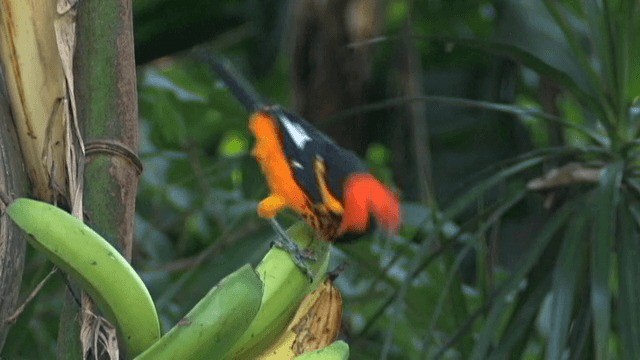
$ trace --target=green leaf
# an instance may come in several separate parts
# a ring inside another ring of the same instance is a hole
[[[456,250],[455,259],[450,251],[446,251],[443,260],[446,271],[446,280],[443,285],[439,286],[440,292],[435,303],[431,317],[426,332],[427,337],[423,343],[423,348],[430,346],[431,338],[436,338],[435,334],[442,330],[442,322],[448,319],[452,319],[453,325],[457,327],[455,341],[447,343],[446,348],[456,348],[466,359],[472,348],[471,334],[468,326],[469,316],[468,307],[462,290],[464,287],[460,279],[461,267],[469,252],[476,246],[478,241],[483,241],[483,234],[498,223],[505,214],[523,199],[526,192],[526,188],[522,187],[516,189],[502,200],[490,208],[486,213],[478,214],[472,223],[479,222],[475,236],[467,234],[466,230],[458,229],[456,238],[463,238],[465,233],[468,239],[464,241],[465,245],[462,249]],[[447,349],[439,349],[439,354]],[[425,261],[421,258],[420,262]]]
[[[577,298],[577,309],[573,324],[572,325],[571,335],[568,341],[568,348],[571,349],[570,356],[570,360],[579,360],[592,358],[591,354],[593,350],[592,346],[590,346],[592,337],[591,325],[592,321],[592,313],[590,309],[590,304],[588,299],[589,289],[582,289],[582,290]]]
[[[304,353],[296,357],[295,360],[347,360],[349,357],[349,345],[342,340],[338,340],[324,348],[315,351]]]
[[[544,267],[538,266],[538,272],[527,288],[519,298],[503,335],[489,359],[494,360],[510,358],[522,358],[518,355],[522,352],[526,346],[527,341],[534,328],[534,322],[542,304],[548,292],[551,282],[551,277]]]
[[[242,134],[237,131],[232,130],[225,134],[219,147],[219,151],[223,156],[230,157],[238,156],[244,154],[248,151],[248,139]]]
[[[573,212],[576,206],[576,202],[569,202],[562,207],[550,220],[543,228],[532,244],[530,249],[520,262],[520,265],[512,275],[510,279],[500,286],[490,310],[485,320],[484,325],[479,335],[471,355],[470,359],[478,360],[486,358],[486,354],[493,340],[497,338],[501,331],[500,324],[503,317],[509,309],[507,295],[519,292],[522,282],[530,271],[536,264],[551,240]]]
[[[504,2],[504,6],[501,10],[502,19],[498,24],[495,37],[496,45],[504,45],[493,49],[496,50],[505,51],[504,55],[514,58],[544,76],[548,76],[571,90],[590,94],[593,98],[597,96],[597,88],[590,83],[584,68],[563,33],[562,27],[547,9],[542,1],[527,1],[511,0]],[[581,29],[576,25],[572,30],[577,33]],[[570,13],[565,13],[564,17],[569,19]],[[572,25],[579,22],[574,17]]]
[[[450,207],[445,210],[445,218],[453,218],[470,205],[487,191],[500,182],[505,180],[509,177],[541,163],[546,158],[543,156],[539,156],[519,162],[513,165],[499,171],[492,176],[481,182],[455,201]]]
[[[600,67],[602,70],[601,76],[604,81],[603,86],[607,88],[612,84],[609,81],[613,80],[612,65],[612,57],[613,55],[611,45],[609,41],[609,33],[607,27],[605,10],[602,6],[603,2],[599,0],[586,0],[584,3],[584,7],[588,24],[588,29],[590,33],[590,39],[593,43],[593,47],[599,57]]]
[[[616,162],[606,167],[603,171],[599,187],[591,199],[591,204],[594,228],[591,239],[591,305],[594,323],[594,338],[596,353],[596,359],[607,359],[609,352],[608,344],[610,333],[611,311],[611,288],[609,283],[611,267],[611,253],[613,241],[615,237],[615,213],[619,198],[619,193],[623,172],[623,162]]]
[[[640,219],[637,212],[632,215],[627,201],[622,201],[618,209],[618,227],[617,231],[618,247],[619,286],[618,303],[618,321],[623,359],[640,359],[640,263],[638,259],[640,255],[640,240],[637,222]],[[634,215],[637,220],[634,222]]]
[[[631,10],[629,15],[631,19],[630,25],[628,31],[632,34],[637,34],[635,35],[629,36],[629,77],[628,75],[629,84],[627,98],[628,101],[632,101],[640,96],[640,37],[636,35],[640,33],[640,2],[633,0],[634,5]]]
[[[503,43],[495,42],[483,42],[478,40],[448,39],[447,42],[465,46],[471,48],[476,48],[487,52],[493,54],[507,57],[533,70],[540,75],[553,79],[557,83],[561,85],[577,97],[583,105],[585,105],[599,113],[604,113],[599,101],[598,92],[588,84],[583,82],[584,75],[572,74],[567,73],[564,69],[560,69],[531,53],[529,49],[524,49],[520,47]]]
[[[561,359],[568,339],[569,328],[572,318],[572,313],[575,300],[576,286],[579,276],[583,272],[586,259],[586,249],[585,232],[587,223],[586,214],[580,211],[571,222],[565,235],[558,259],[553,274],[551,313],[550,332],[546,352],[546,359]]]
[[[365,105],[356,106],[340,112],[332,116],[325,121],[326,124],[337,122],[362,113],[377,111],[393,107],[397,107],[416,102],[443,104],[467,108],[474,108],[493,111],[511,115],[523,119],[535,119],[551,124],[556,124],[576,131],[590,139],[595,143],[604,145],[607,144],[607,139],[594,130],[588,127],[574,121],[568,121],[560,117],[536,109],[523,106],[462,98],[457,97],[445,96],[424,95],[424,96],[390,98],[382,101],[369,103]],[[457,42],[466,40],[453,40]]]
[[[570,17],[571,13],[567,11],[561,11],[557,1],[549,0],[544,0],[545,7],[553,17],[556,24],[561,29],[565,39],[569,46],[571,47],[572,53],[577,59],[580,66],[585,72],[591,85],[596,89],[601,89],[600,80],[598,75],[590,62],[590,55],[580,40],[579,35],[585,35],[578,33],[576,25],[573,25],[579,21],[574,17]],[[601,95],[602,90],[599,90]]]

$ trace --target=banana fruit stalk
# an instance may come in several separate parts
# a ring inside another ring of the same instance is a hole
[[[119,331],[120,339],[125,343],[130,356],[138,355],[159,339],[160,335],[159,322],[153,301],[146,287],[130,264],[107,241],[77,218],[50,204],[25,198],[14,200],[6,211],[10,218],[29,235],[28,240],[32,246],[41,251],[58,267],[79,282]]]
[[[342,299],[339,290],[334,286],[331,278],[327,278],[320,286],[304,298],[293,319],[284,333],[271,347],[260,356],[258,360],[271,360],[292,359],[297,355],[318,350],[328,346],[336,340],[340,332],[342,313]]]
[[[341,340],[338,340],[328,346],[318,350],[311,352],[305,353],[299,356],[295,357],[295,360],[347,360],[349,357],[349,348],[348,344]]]
[[[329,258],[329,243],[315,240],[313,230],[301,221],[288,230],[288,236],[303,248],[308,248],[315,254],[317,261],[310,264],[310,270],[315,281],[311,284],[307,277],[292,260],[289,253],[277,248],[272,248],[257,267],[256,271],[263,283],[264,289],[260,310],[241,338],[234,345],[224,359],[255,359],[273,344],[285,330],[304,297],[316,287],[326,272]]]
[[[225,278],[206,295],[179,323],[152,346],[134,360],[161,360],[186,359],[193,360],[221,358],[245,331],[259,310],[262,296],[262,282],[250,265],[246,265]]]

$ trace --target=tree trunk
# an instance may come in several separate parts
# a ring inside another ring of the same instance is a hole
[[[2,348],[11,324],[5,320],[14,313],[22,277],[26,239],[24,232],[17,228],[2,211],[2,205],[0,204],[0,329],[0,350]],[[27,194],[28,182],[24,166],[21,162],[22,156],[8,103],[4,91],[0,87],[0,190],[13,198]]]
[[[295,3],[295,32],[293,42],[292,67],[292,78],[295,110],[306,119],[317,125],[339,144],[360,154],[364,154],[367,147],[367,127],[372,125],[359,115],[333,124],[327,128],[322,128],[322,121],[339,112],[366,103],[365,92],[371,73],[375,48],[370,46],[349,47],[349,45],[376,37],[380,30],[383,4],[378,0],[302,0]]]

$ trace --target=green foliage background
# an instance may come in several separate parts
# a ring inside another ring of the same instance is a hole
[[[411,1],[388,0],[383,31],[387,38],[377,43],[370,100],[378,103],[376,110],[362,109],[371,125],[369,150],[363,155],[376,174],[399,189],[403,199],[404,222],[400,234],[389,239],[375,233],[362,241],[334,246],[334,264],[347,263],[349,268],[337,279],[345,300],[344,331],[353,359],[586,358],[640,358],[640,333],[639,200],[637,132],[640,113],[640,5],[634,0],[498,1]],[[205,65],[173,52],[204,42],[234,63],[267,98],[286,106],[291,102],[290,55],[285,46],[289,8],[287,1],[168,1],[134,0],[141,134],[140,154],[145,167],[138,196],[137,233],[134,261],[156,301],[164,330],[170,328],[219,279],[247,262],[257,262],[268,248],[271,228],[255,214],[256,203],[266,194],[265,182],[249,152],[253,141],[247,129],[247,114]],[[414,153],[401,138],[412,131],[396,109],[404,104],[384,102],[396,97],[392,84],[401,32],[409,16],[422,70],[426,105],[431,184],[419,183],[415,164],[426,156]],[[59,277],[48,284],[15,325],[1,354],[5,358],[50,358],[54,353],[63,284]],[[596,182],[574,183],[541,193],[526,188],[529,181],[570,162],[603,172]],[[24,281],[25,295],[51,268],[42,257],[30,250]],[[436,198],[432,204],[421,203],[419,193],[424,185]],[[289,214],[282,217],[289,224],[296,219]]]

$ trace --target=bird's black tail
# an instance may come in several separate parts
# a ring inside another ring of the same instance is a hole
[[[236,98],[248,111],[252,113],[266,107],[269,103],[262,98],[243,76],[236,71],[228,60],[215,55],[209,52],[203,50],[195,52],[195,57],[206,63],[219,77]]]

